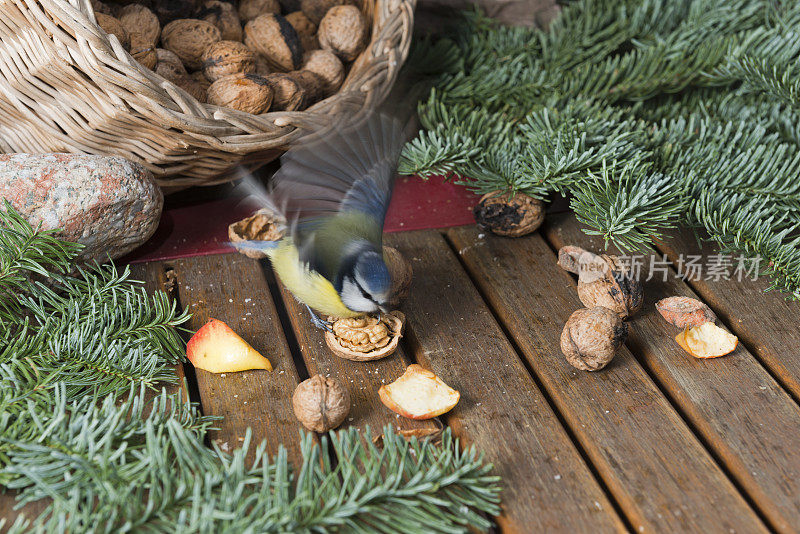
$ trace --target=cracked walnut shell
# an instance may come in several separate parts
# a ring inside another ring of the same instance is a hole
[[[280,240],[283,236],[283,229],[285,225],[283,220],[275,216],[267,210],[260,210],[251,216],[231,224],[228,228],[228,234],[231,244],[240,252],[248,257],[255,259],[262,259],[267,257],[266,253],[259,251],[241,248],[236,248],[236,243],[244,241],[275,241]]]
[[[522,193],[517,193],[512,196],[500,191],[495,191],[482,196],[473,211],[478,226],[500,236],[513,237],[519,237],[530,233],[538,229],[544,220],[545,214],[544,204],[539,200]]]
[[[396,350],[403,332],[405,321],[405,315],[397,310],[386,314],[381,314],[380,322],[376,317],[368,316],[341,319],[329,318],[333,332],[325,332],[325,338],[326,344],[337,356],[354,361],[368,361],[380,359],[393,354]]]

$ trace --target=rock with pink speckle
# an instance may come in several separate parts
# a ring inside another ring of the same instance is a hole
[[[41,224],[44,229],[59,229],[59,237],[86,245],[81,255],[82,260],[101,262],[124,255],[145,242],[154,232],[158,224],[163,204],[163,196],[151,173],[140,165],[119,157],[70,154],[0,154],[0,197],[5,198],[34,225]]]

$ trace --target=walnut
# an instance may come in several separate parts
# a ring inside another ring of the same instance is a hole
[[[123,48],[128,49],[130,48],[130,37],[124,27],[118,19],[112,16],[102,13],[95,13],[96,20],[98,24],[107,34],[116,36]]]
[[[100,13],[109,15],[113,15],[111,7],[99,0],[91,0],[91,4],[95,14]]]
[[[310,71],[303,70],[295,71],[289,73],[290,77],[297,82],[304,92],[305,96],[303,108],[310,106],[322,99],[324,95],[324,90],[325,82],[320,76]]]
[[[238,73],[218,79],[208,88],[208,102],[215,105],[227,107],[248,113],[257,114],[267,111],[272,101],[273,94],[270,83],[263,77],[255,74]]]
[[[206,78],[212,82],[229,75],[239,73],[255,73],[256,67],[255,61],[256,57],[254,53],[242,43],[233,41],[220,41],[213,44],[206,49],[202,56],[203,72]]]
[[[495,191],[482,196],[473,211],[478,226],[498,235],[510,237],[519,237],[537,230],[544,220],[544,204],[540,201],[522,193],[517,193],[511,196],[500,191]]]
[[[195,81],[197,85],[201,87],[206,93],[211,84],[211,81],[208,80],[205,75],[202,71],[196,71],[190,75],[190,78]]]
[[[262,241],[279,241],[283,236],[285,225],[285,221],[266,210],[260,210],[251,216],[231,224],[228,228],[228,236],[235,249],[236,243],[253,240]],[[251,258],[256,259],[261,259],[267,257],[266,253],[259,251],[241,248],[237,248],[238,251]]]
[[[626,319],[632,316],[640,310],[643,302],[643,291],[641,282],[631,276],[626,268],[616,256],[603,255],[599,256],[590,253],[581,257],[577,292],[582,303],[588,307],[603,306],[617,313],[621,318]]]
[[[161,27],[157,16],[150,10],[146,7],[139,4],[130,4],[121,8],[118,19],[132,39],[133,34],[139,34],[140,37],[138,41],[139,45],[149,45],[154,48],[158,43],[161,32]]]
[[[292,25],[300,38],[303,50],[307,52],[319,48],[318,42],[316,37],[317,27],[301,10],[287,14],[284,18]]]
[[[375,317],[367,316],[340,319],[330,318],[333,332],[325,332],[325,338],[326,344],[336,355],[349,360],[360,361],[376,360],[393,354],[397,348],[405,323],[405,315],[397,310],[386,314],[381,314],[380,321]]]
[[[319,24],[318,39],[321,48],[330,50],[344,61],[351,61],[355,60],[367,44],[368,30],[367,22],[357,7],[349,5],[334,6],[330,9]]]
[[[174,83],[178,80],[189,76],[183,64],[178,56],[169,50],[158,48],[156,49],[157,59],[157,64],[155,72],[166,79]]]
[[[162,26],[167,24],[172,21],[179,19],[187,19],[193,16],[197,10],[198,4],[198,0],[159,0],[153,5],[153,10],[157,16]]]
[[[344,0],[300,0],[300,9],[308,18],[311,22],[318,26],[326,14],[332,7],[344,4]]]
[[[264,14],[281,14],[281,9],[278,0],[242,0],[239,4],[238,12],[241,23],[246,23]]]
[[[566,324],[561,336],[561,349],[567,360],[573,366],[582,370],[595,371],[603,368],[611,361],[616,351],[626,339],[628,331],[627,326],[617,314],[607,308],[600,306],[578,310],[571,315]]]
[[[206,102],[206,93],[205,89],[194,81],[188,74],[180,59],[174,53],[164,49],[156,49],[157,58],[156,73],[168,80],[188,93],[200,102]]]
[[[301,109],[304,105],[306,98],[306,94],[302,86],[293,78],[289,74],[279,73],[272,73],[265,77],[272,87],[273,91],[273,99],[272,110],[277,111],[293,111]]]
[[[341,86],[344,79],[344,66],[337,56],[328,50],[312,50],[304,53],[302,70],[306,70],[315,73],[321,77],[324,83],[324,96],[329,96],[335,93]]]
[[[350,410],[350,396],[348,390],[333,378],[316,375],[300,383],[295,390],[292,400],[293,409],[296,417],[308,430],[322,433],[337,427],[343,422]]]
[[[151,70],[155,69],[158,61],[157,54],[154,43],[144,38],[138,33],[132,33],[130,41],[130,53],[133,58],[145,67]]]
[[[298,69],[302,62],[302,47],[299,37],[294,29],[285,18],[279,15],[263,14],[247,23],[244,29],[244,43],[251,49],[263,55],[272,67],[280,71],[290,71]]]
[[[256,68],[255,72],[260,75],[265,76],[271,73],[272,71],[266,58],[260,53],[256,53],[256,58],[255,62]]]
[[[195,70],[202,68],[202,54],[209,46],[221,40],[221,34],[218,28],[209,22],[197,19],[180,19],[169,23],[162,29],[162,43],[165,48],[175,53],[188,69]]]
[[[394,307],[399,306],[400,302],[407,297],[413,274],[412,266],[402,255],[398,250],[392,247],[384,246],[383,251],[384,260],[389,272],[392,283],[391,288],[391,305]]]
[[[222,40],[227,41],[241,41],[243,33],[242,24],[235,8],[232,3],[216,0],[205,1],[196,18],[213,23],[220,31]]]

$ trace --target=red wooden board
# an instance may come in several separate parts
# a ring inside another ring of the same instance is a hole
[[[151,239],[121,261],[132,263],[165,260],[202,255],[225,253],[233,250],[228,244],[227,228],[229,224],[250,215],[252,207],[240,204],[240,198],[236,196],[222,196],[221,198],[185,203],[169,203],[162,215],[160,225]],[[398,178],[385,225],[385,231],[389,232],[450,227],[474,223],[472,209],[479,197],[462,187],[445,182],[441,177],[425,181],[415,176]]]

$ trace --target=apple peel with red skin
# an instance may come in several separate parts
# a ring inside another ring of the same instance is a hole
[[[417,364],[413,364],[408,366],[404,374],[392,383],[380,387],[379,394],[381,402],[393,411],[404,417],[418,420],[429,419],[443,414],[455,407],[460,398],[460,393],[447,385],[435,374]]]
[[[728,354],[734,351],[738,344],[738,338],[711,322],[707,322],[699,326],[688,327],[675,337],[676,342],[685,350],[694,357],[703,359],[720,357]]]
[[[223,322],[212,318],[194,334],[187,344],[187,358],[196,368],[215,373],[236,372],[255,369],[273,370],[270,361],[254,349],[226,324]]]

